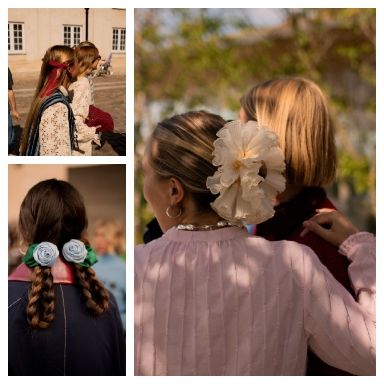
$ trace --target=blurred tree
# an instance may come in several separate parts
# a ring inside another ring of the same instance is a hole
[[[196,108],[203,108],[221,113],[232,113],[232,118],[237,116],[240,96],[258,81],[280,76],[293,75],[304,76],[318,83],[328,95],[335,120],[340,160],[340,169],[337,185],[343,185],[343,194],[335,188],[342,208],[348,210],[348,201],[353,194],[362,199],[370,196],[368,209],[371,218],[365,217],[365,221],[373,224],[375,215],[375,53],[376,49],[375,28],[375,9],[280,9],[281,24],[268,27],[258,27],[245,9],[235,11],[227,9],[135,9],[135,146],[136,165],[141,157],[143,136],[148,133],[156,121],[168,115]],[[136,212],[137,224],[137,241],[140,241],[145,205],[141,198]],[[140,178],[136,177],[136,193],[140,195],[141,187]],[[366,222],[359,222],[360,225],[366,226]]]

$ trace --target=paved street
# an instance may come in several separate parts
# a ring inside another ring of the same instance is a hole
[[[115,127],[115,131],[123,133],[126,131],[126,100],[125,96],[126,84],[124,75],[111,75],[109,76],[96,78],[94,81],[95,87],[95,106],[111,114],[114,120]],[[14,85],[14,89],[16,98],[17,108],[21,116],[21,122],[13,122],[23,127],[33,96],[38,78],[38,74],[21,74],[13,73]],[[100,150],[94,151],[94,155],[116,155],[111,147],[107,144]]]

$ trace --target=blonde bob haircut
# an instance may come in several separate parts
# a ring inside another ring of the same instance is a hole
[[[241,98],[241,106],[247,120],[255,120],[273,130],[278,135],[281,147],[285,155],[287,183],[305,186],[321,186],[331,183],[335,177],[337,163],[333,124],[331,120],[326,98],[318,86],[310,80],[297,77],[290,77],[260,82]]]
[[[176,115],[159,123],[152,134],[146,150],[148,155],[149,161],[154,171],[159,178],[165,178],[175,177],[183,184],[186,194],[192,198],[199,212],[206,212],[211,210],[210,204],[217,196],[213,195],[207,187],[206,182],[208,176],[212,176],[215,172],[216,168],[212,163],[213,142],[217,139],[216,133],[225,125],[226,121],[220,116],[203,111],[192,111],[184,114]]]

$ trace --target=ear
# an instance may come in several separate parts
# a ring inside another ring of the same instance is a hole
[[[173,177],[171,177],[168,182],[168,187],[169,201],[171,206],[175,206],[181,203],[181,202],[184,198],[185,194],[185,190],[183,185],[182,184],[177,178]]]

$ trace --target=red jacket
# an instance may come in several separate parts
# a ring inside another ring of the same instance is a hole
[[[316,209],[323,208],[331,208],[336,209],[333,204],[329,201],[324,190],[320,188],[307,187],[299,194],[289,201],[281,204],[275,207],[276,212],[273,218],[257,226],[256,231],[257,235],[265,238],[269,240],[291,240],[308,246],[315,252],[321,261],[341,284],[354,295],[348,276],[348,267],[349,263],[346,257],[342,256],[335,247],[321,238],[311,232],[302,238],[300,234],[303,229],[302,222],[316,214]],[[315,355],[309,351],[308,358],[307,375],[323,376],[324,375],[350,375],[350,374],[330,366],[326,364]]]

